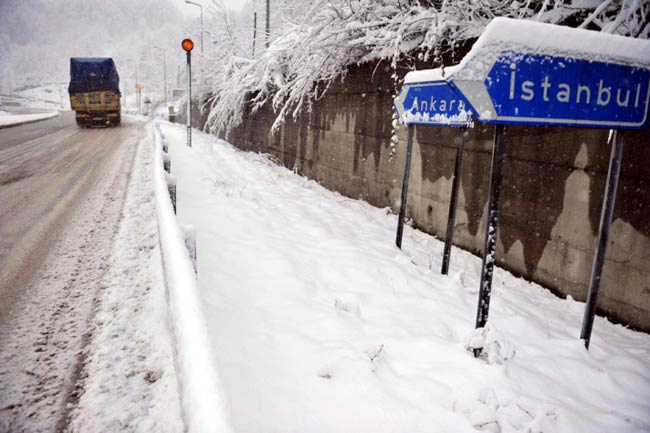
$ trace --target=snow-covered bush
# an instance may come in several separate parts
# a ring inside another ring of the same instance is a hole
[[[288,117],[297,115],[307,102],[319,99],[334,80],[343,76],[348,66],[368,61],[386,60],[395,70],[398,60],[408,67],[417,60],[430,62],[433,67],[440,66],[444,51],[463,41],[477,37],[493,17],[503,16],[574,26],[648,39],[649,31],[650,0],[546,0],[542,1],[476,0],[271,0],[271,40],[268,49],[264,45],[263,2],[251,2],[237,18],[222,7],[211,7],[213,22],[223,36],[214,41],[210,76],[206,77],[207,90],[213,95],[209,104],[208,127],[214,131],[226,131],[239,123],[248,97],[254,110],[270,101],[277,112],[276,126]],[[253,40],[252,15],[257,12],[256,51],[252,51]]]

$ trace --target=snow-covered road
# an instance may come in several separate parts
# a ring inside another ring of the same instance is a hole
[[[650,432],[650,337],[597,318],[589,352],[578,338],[584,305],[571,299],[559,299],[545,289],[496,269],[490,321],[483,335],[473,330],[481,259],[458,249],[453,250],[449,276],[439,275],[442,243],[422,232],[406,227],[403,252],[393,246],[396,215],[332,192],[273,163],[267,156],[242,152],[212,136],[195,132],[193,148],[186,147],[184,126],[161,123],[170,146],[172,172],[177,178],[179,220],[196,228],[199,289],[214,356],[230,406],[232,421],[237,433],[284,432],[565,432]],[[470,341],[484,343],[484,356],[476,360],[467,346]]]
[[[3,305],[0,325],[0,432],[103,431],[178,432],[182,429],[173,358],[173,347],[168,321],[151,178],[152,154],[151,125],[142,120],[126,119],[122,127],[114,129],[79,130],[70,116],[68,124],[58,125],[45,134],[5,130],[0,151],[2,188],[2,283],[0,287]]]

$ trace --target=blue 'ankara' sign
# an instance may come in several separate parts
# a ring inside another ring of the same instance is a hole
[[[438,126],[451,126],[462,127],[467,126],[471,116],[465,102],[449,85],[446,81],[429,81],[425,82],[405,83],[398,96],[393,102],[400,121],[405,124],[429,125]]]

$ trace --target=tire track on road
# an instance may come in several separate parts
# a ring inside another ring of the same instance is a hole
[[[36,250],[29,259],[34,262],[34,254],[43,256],[41,261],[29,265],[16,281],[24,281],[12,288],[14,295],[0,320],[0,432],[18,432],[65,431],[69,418],[69,413],[78,398],[80,373],[83,365],[84,347],[90,338],[89,326],[99,295],[103,289],[102,279],[107,271],[107,260],[111,253],[113,240],[118,229],[136,149],[141,133],[142,124],[107,134],[96,134],[88,147],[102,145],[101,160],[94,164],[86,162],[80,167],[82,176],[71,176],[77,179],[76,191],[64,193],[67,200],[45,232],[46,242],[34,239]],[[72,181],[71,177],[64,182],[63,189]]]

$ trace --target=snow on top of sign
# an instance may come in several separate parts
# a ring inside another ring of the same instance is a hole
[[[453,66],[449,67],[412,71],[406,74],[404,81],[404,84],[417,83],[429,82],[434,81],[443,81],[459,67],[457,66]]]
[[[453,73],[454,79],[475,80],[483,80],[499,54],[504,51],[509,51],[563,57],[569,57],[620,64],[650,67],[650,40],[638,39],[588,30],[524,20],[500,17],[492,20],[470,51],[463,59]],[[447,79],[452,74],[448,72]]]
[[[439,126],[450,125],[448,126],[469,125],[471,120],[471,116],[469,112],[463,109],[460,113],[453,115],[449,115],[438,113],[431,115],[427,112],[423,113],[418,112],[414,113],[408,110],[403,113],[401,121],[406,124],[415,124],[419,123],[424,124],[430,124]]]

